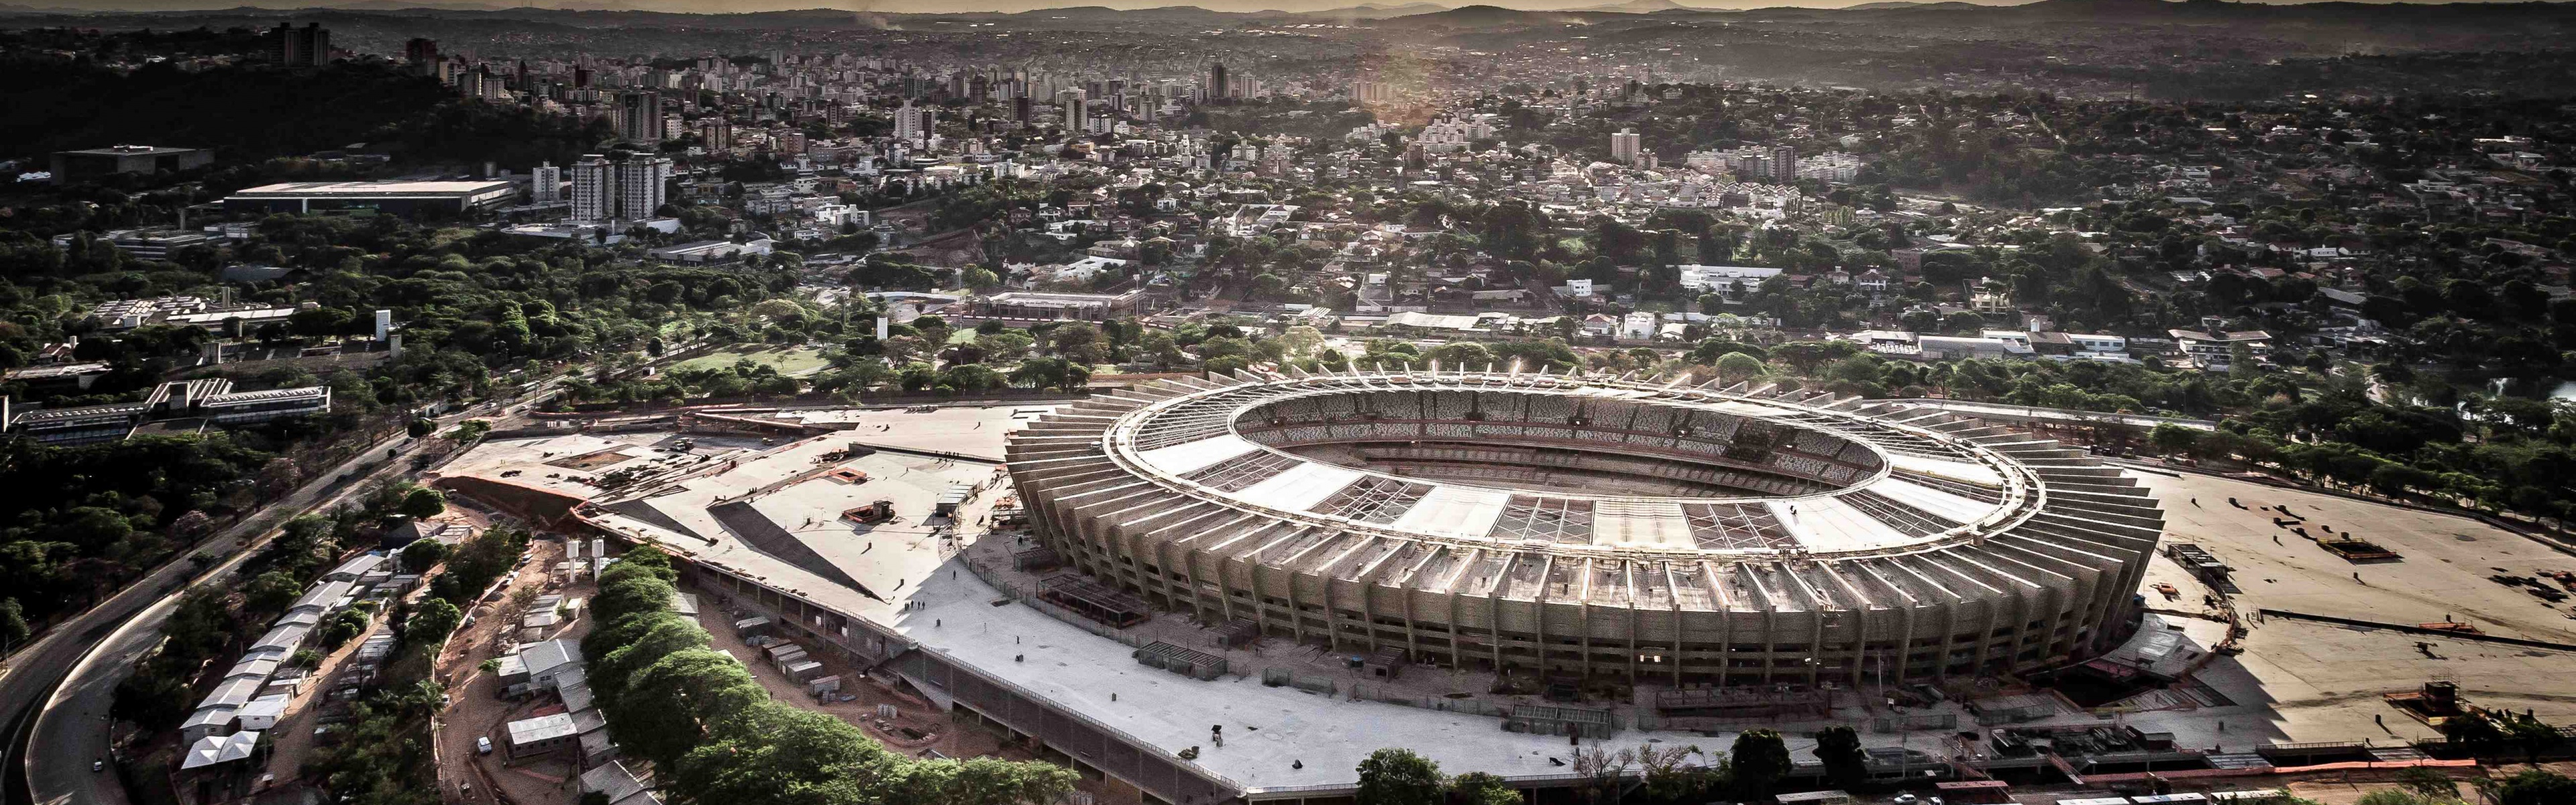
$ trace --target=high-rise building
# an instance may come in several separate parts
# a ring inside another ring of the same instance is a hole
[[[415,66],[423,66],[440,60],[437,43],[435,40],[424,38],[411,38],[405,44],[405,58],[408,63]]]
[[[1789,145],[1776,145],[1771,149],[1770,168],[1771,178],[1780,183],[1794,182],[1799,176],[1797,151]]]
[[[894,135],[896,139],[912,142],[919,142],[929,137],[934,121],[934,109],[927,107],[917,107],[908,99],[894,112]]]
[[[274,31],[277,39],[273,47],[274,58],[280,66],[291,68],[323,66],[329,62],[330,43],[328,30],[315,23],[309,23],[302,29],[293,28],[290,23],[281,23]]]
[[[1025,95],[1020,95],[1013,98],[1013,119],[1020,123],[1028,123],[1031,119],[1033,111],[1033,100]]]
[[[1230,97],[1230,87],[1227,69],[1221,61],[1211,65],[1208,72],[1208,82],[1207,86],[1208,98],[1212,101]]]
[[[550,162],[544,162],[532,170],[533,178],[531,188],[531,203],[542,205],[562,202],[562,167],[552,166]]]
[[[624,92],[616,96],[614,108],[615,115],[614,124],[616,134],[623,139],[646,144],[655,144],[666,138],[660,94],[649,90]]]
[[[649,218],[665,201],[665,184],[671,173],[672,162],[668,158],[620,151],[610,155],[586,155],[573,166],[573,219],[585,221],[629,221]]]
[[[713,116],[700,120],[697,126],[702,146],[710,152],[719,152],[732,150],[734,144],[729,120],[721,116]]]
[[[1071,88],[1060,91],[1056,94],[1056,101],[1062,109],[1064,129],[1077,134],[1087,130],[1088,113],[1087,106],[1087,95],[1083,89]]]
[[[1631,129],[1624,129],[1611,135],[1610,147],[1613,160],[1623,164],[1635,164],[1642,150],[1642,137]]]

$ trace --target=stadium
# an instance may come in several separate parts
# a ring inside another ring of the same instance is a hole
[[[1058,604],[1111,623],[1147,617],[1140,607],[1185,613],[1239,641],[1266,635],[1368,659],[1374,670],[1414,665],[1533,676],[1554,683],[1604,679],[1683,686],[1945,682],[2067,666],[2118,647],[2137,628],[2143,604],[2136,593],[2164,520],[2157,502],[2133,481],[2075,448],[1941,410],[1808,392],[1607,376],[1412,370],[1166,379],[1062,408],[1010,436],[1007,465],[1039,539],[1029,563],[1067,563],[1088,579],[1063,582]]]

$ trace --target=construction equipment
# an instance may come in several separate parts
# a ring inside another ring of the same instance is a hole
[[[892,520],[895,514],[892,500],[879,499],[867,505],[847,510],[842,513],[842,518],[865,524],[877,524]]]

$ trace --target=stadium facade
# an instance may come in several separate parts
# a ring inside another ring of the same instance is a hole
[[[2068,665],[2117,647],[2136,628],[2143,604],[2136,591],[2163,524],[2156,500],[2082,450],[1944,411],[1816,393],[1583,375],[1410,370],[1163,380],[1062,408],[1011,436],[1008,468],[1045,550],[1102,586],[1240,635],[1261,634],[1395,663],[1684,685],[1940,682]]]

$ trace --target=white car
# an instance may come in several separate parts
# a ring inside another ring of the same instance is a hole
[[[478,754],[487,755],[493,751],[493,745],[488,736],[479,736],[476,740],[476,750]]]

